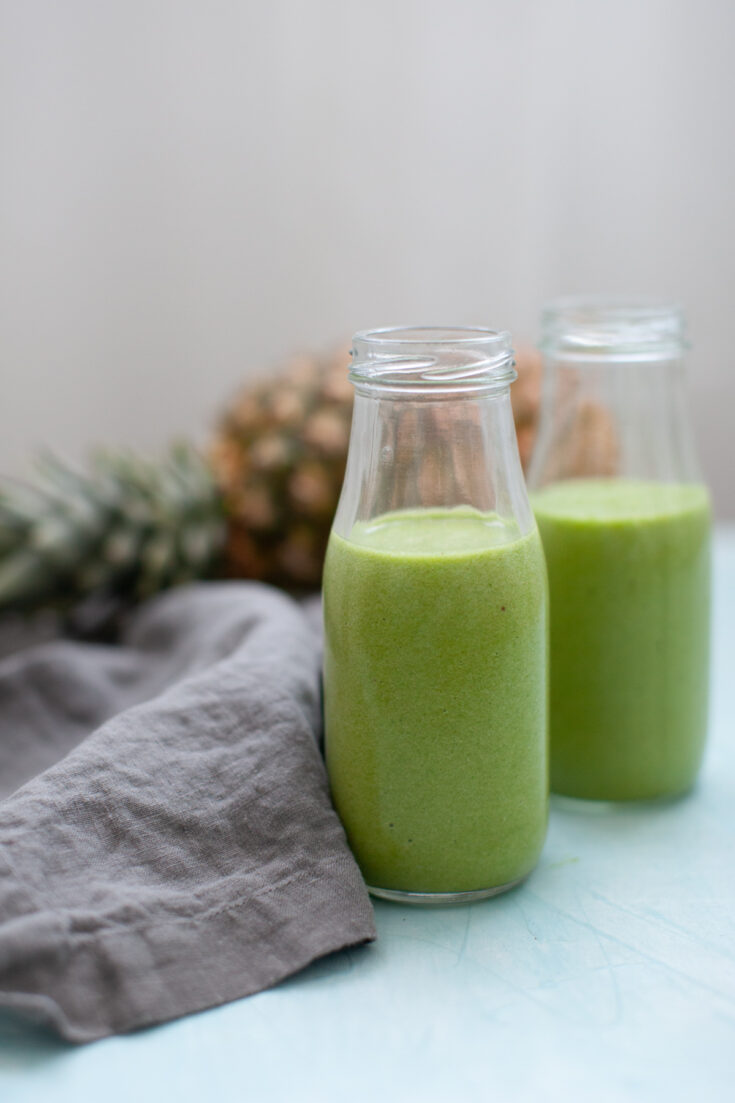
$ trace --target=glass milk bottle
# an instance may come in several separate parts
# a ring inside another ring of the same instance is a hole
[[[554,791],[568,796],[600,800],[652,799],[680,794],[691,787],[699,769],[707,728],[710,558],[710,504],[697,464],[684,393],[685,326],[679,309],[642,302],[572,299],[551,304],[543,314],[544,389],[538,436],[529,473],[532,501],[546,553],[551,600],[551,784]]]
[[[515,376],[509,334],[489,330],[427,327],[378,330],[355,335],[350,376],[356,393],[346,475],[327,553],[324,576],[325,640],[325,750],[333,799],[367,883],[374,895],[420,903],[465,901],[505,891],[527,876],[539,859],[547,822],[547,585],[541,545],[522,478],[508,391]]]

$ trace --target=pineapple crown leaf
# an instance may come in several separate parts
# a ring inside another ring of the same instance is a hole
[[[36,483],[5,480],[0,485],[0,609],[71,608],[99,595],[125,602],[152,594],[174,582],[201,577],[212,568],[225,542],[225,514],[219,490],[203,458],[190,446],[179,442],[157,463],[125,451],[96,450],[83,470],[49,453],[40,454],[35,463]]]
[[[44,568],[42,561],[36,556],[17,553],[4,557],[0,563],[0,608],[5,607],[13,609],[23,608],[37,596],[43,600],[53,588],[54,574]]]

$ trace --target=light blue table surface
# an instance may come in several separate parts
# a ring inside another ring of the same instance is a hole
[[[372,946],[332,956],[271,991],[155,1029],[74,1049],[6,1018],[0,1019],[0,1100],[4,1103],[81,1103],[279,1101],[512,1100],[705,1100],[709,1103],[735,1099],[735,529],[719,530],[716,546],[713,705],[710,746],[697,791],[684,800],[655,808],[618,808],[584,811],[554,802],[546,847],[538,870],[524,886],[506,896],[462,908],[426,910],[376,903],[379,940]]]

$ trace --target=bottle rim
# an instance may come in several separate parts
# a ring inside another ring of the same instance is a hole
[[[487,393],[508,387],[516,377],[510,332],[483,327],[422,325],[410,326],[406,325],[358,331],[353,337],[349,375],[351,381],[359,391],[419,395],[453,394],[458,392]]]
[[[623,362],[669,360],[679,358],[688,346],[684,315],[681,307],[677,304],[656,299],[602,296],[569,296],[552,301],[542,310],[540,348],[545,354],[569,361],[584,361],[617,360]]]

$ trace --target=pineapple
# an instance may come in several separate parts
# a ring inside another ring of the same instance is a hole
[[[352,390],[347,374],[349,351],[344,347],[324,357],[295,356],[269,378],[245,387],[225,410],[205,458],[188,445],[176,445],[158,465],[128,454],[97,453],[86,471],[78,471],[49,457],[39,461],[37,486],[8,483],[0,487],[0,610],[33,610],[48,607],[77,613],[91,602],[115,610],[175,584],[203,577],[254,578],[297,590],[318,588],[327,540],[344,473],[352,412]],[[517,357],[519,378],[512,391],[522,461],[526,464],[532,446],[538,412],[541,365],[536,350],[522,349]]]

